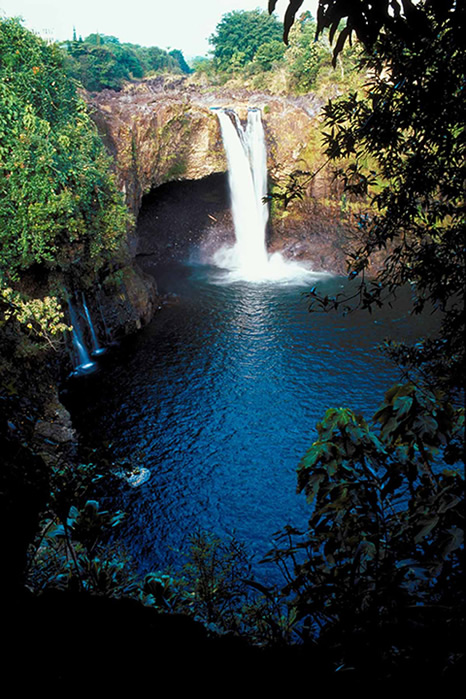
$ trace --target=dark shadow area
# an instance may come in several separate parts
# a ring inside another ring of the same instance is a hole
[[[189,181],[169,182],[153,190],[143,198],[136,229],[136,260],[144,271],[151,274],[158,263],[189,259],[193,257],[201,261],[208,260],[212,253],[222,245],[234,241],[230,209],[227,175],[219,172],[201,180]]]

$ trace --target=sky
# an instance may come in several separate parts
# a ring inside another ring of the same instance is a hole
[[[24,20],[24,26],[51,40],[62,41],[72,38],[74,26],[78,37],[96,33],[116,36],[122,42],[127,42],[148,46],[157,46],[164,49],[181,49],[186,58],[206,55],[210,49],[208,38],[214,31],[223,14],[236,10],[267,9],[268,0],[38,0],[0,0],[0,17],[21,16]],[[288,4],[287,0],[278,0],[276,14],[281,21]],[[305,0],[301,10],[309,10],[315,17],[317,0]]]

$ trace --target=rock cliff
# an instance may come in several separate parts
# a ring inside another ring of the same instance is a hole
[[[308,97],[290,98],[250,92],[246,90],[209,89],[203,90],[186,79],[157,78],[130,85],[122,92],[104,91],[88,97],[94,111],[94,118],[109,150],[114,157],[120,183],[132,212],[138,214],[142,196],[163,183],[178,180],[198,180],[215,173],[225,172],[227,168],[218,121],[212,109],[216,107],[231,107],[244,119],[248,107],[261,107],[268,145],[269,171],[273,179],[295,168],[305,152],[316,128],[316,117],[321,106],[312,95]]]
[[[98,128],[114,160],[117,176],[128,205],[138,221],[135,237],[129,240],[133,256],[144,256],[183,253],[188,243],[208,246],[213,237],[228,236],[229,222],[228,200],[218,188],[220,180],[210,180],[206,186],[212,200],[217,197],[217,205],[205,210],[202,224],[196,212],[200,198],[187,200],[187,190],[183,188],[183,195],[173,194],[173,205],[182,219],[177,227],[170,221],[175,215],[148,214],[143,204],[149,194],[156,206],[159,196],[167,194],[161,185],[202,181],[226,172],[227,167],[218,120],[213,107],[232,107],[243,120],[249,107],[261,108],[267,143],[269,173],[272,184],[284,182],[290,172],[299,169],[319,173],[310,181],[308,190],[312,197],[306,204],[295,202],[285,210],[273,206],[268,244],[271,251],[281,250],[287,257],[310,260],[316,269],[326,269],[340,273],[345,271],[345,246],[348,228],[348,220],[337,199],[331,202],[335,187],[327,169],[320,169],[324,159],[320,146],[320,112],[322,104],[313,94],[297,97],[283,96],[217,87],[201,87],[186,78],[161,77],[129,85],[121,92],[106,91],[88,96]]]

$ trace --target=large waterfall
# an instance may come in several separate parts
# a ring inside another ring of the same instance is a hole
[[[265,139],[260,109],[248,109],[247,125],[244,129],[236,113],[231,110],[216,109],[219,121],[228,164],[228,173],[233,221],[235,230],[236,243],[232,248],[222,249],[215,254],[214,261],[218,266],[229,270],[229,278],[233,280],[260,281],[309,279],[309,271],[296,263],[285,261],[279,253],[268,256],[266,245],[266,229],[268,218],[268,207],[264,200],[267,194],[267,157]]]
[[[237,272],[243,278],[253,278],[260,276],[267,263],[267,255],[265,243],[265,232],[268,215],[268,209],[261,199],[267,194],[267,169],[265,143],[260,113],[256,110],[249,110],[246,129],[244,130],[236,113],[219,110],[218,114],[228,165],[228,172],[233,220],[235,229],[236,243],[232,249],[220,251],[216,259],[219,264]]]

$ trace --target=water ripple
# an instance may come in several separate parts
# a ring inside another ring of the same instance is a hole
[[[150,469],[151,477],[136,490],[122,484],[120,495],[129,514],[123,535],[144,571],[179,560],[177,553],[195,527],[202,526],[224,536],[233,531],[260,557],[269,549],[273,533],[287,523],[304,526],[308,510],[303,497],[296,496],[296,464],[316,436],[315,425],[329,406],[347,405],[370,416],[397,373],[375,348],[390,327],[404,333],[414,332],[409,323],[392,322],[385,312],[374,318],[362,315],[345,318],[309,314],[299,287],[247,284],[217,285],[207,270],[194,269],[190,279],[183,274],[171,281],[180,303],[164,310],[136,339],[130,340],[113,366],[92,380],[93,392],[86,389],[86,401],[74,406],[74,416],[90,440],[111,442],[114,457]],[[331,294],[343,281],[329,278],[322,283]]]

